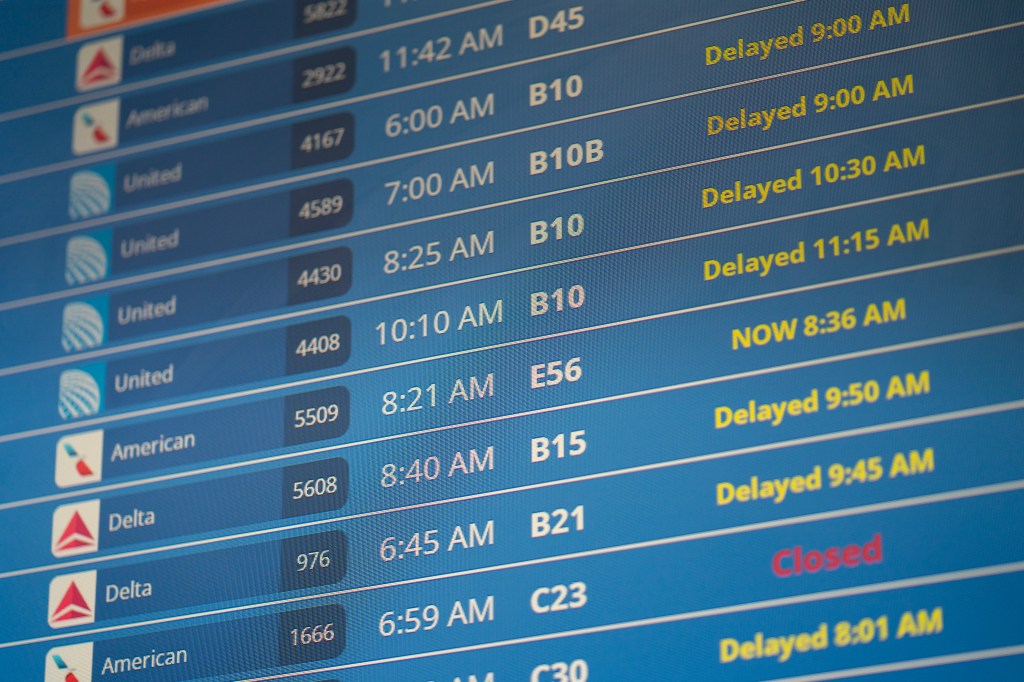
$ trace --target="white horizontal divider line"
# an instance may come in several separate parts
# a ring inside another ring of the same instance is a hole
[[[240,3],[245,0],[217,0],[216,4],[210,4],[199,7],[189,7],[165,13],[158,16],[120,23],[108,28],[90,32],[73,37],[66,36],[0,52],[0,62],[68,45],[110,36],[112,34],[143,27],[188,14],[198,14],[207,10]],[[65,28],[62,24],[61,29]]]
[[[0,435],[0,443],[18,440],[40,435],[84,428],[152,414],[161,414],[191,407],[221,403],[230,400],[330,382],[376,372],[480,353],[613,328],[639,324],[680,315],[720,308],[791,294],[800,293],[836,286],[1012,254],[1024,251],[1024,244],[948,259],[845,278],[829,282],[812,284],[778,292],[769,292],[732,300],[701,305],[685,309],[665,312],[514,340],[486,346],[461,350],[327,375],[296,380],[265,386],[181,401],[86,419]],[[990,330],[1011,331],[1017,329],[1021,322],[980,329],[982,335],[994,332]],[[933,338],[954,338],[959,333]],[[962,333],[975,334],[978,329]]]
[[[1007,179],[1024,175],[1024,169],[1015,169],[886,195],[719,228],[574,257],[527,266],[411,289],[375,296],[372,300],[397,297],[429,290],[434,290],[562,264],[583,261],[608,255],[638,250],[726,233],[739,230],[805,218],[917,196]],[[396,223],[274,247],[133,275],[56,292],[0,302],[0,312],[8,310],[66,298],[72,298],[130,285],[237,263],[313,247],[327,245],[407,226],[407,223]],[[303,310],[298,313],[312,315],[326,308],[322,306]],[[48,360],[14,366],[35,368]],[[134,347],[135,342],[118,345],[121,349]],[[0,377],[11,368],[0,368]],[[72,357],[85,357],[84,353]],[[272,317],[259,319],[276,319]]]
[[[0,113],[0,123],[86,102],[92,100],[124,95],[155,86],[163,85],[265,61],[307,50],[330,46],[371,35],[383,33],[439,19],[443,19],[496,5],[505,4],[513,0],[487,0],[474,4],[360,30],[310,39],[302,43],[272,49],[248,56],[232,58],[209,65],[193,67],[80,95],[76,95],[7,112]],[[95,39],[92,34],[86,39]]]
[[[967,338],[974,338],[1023,329],[1024,322],[1015,324],[940,337],[818,359],[709,379],[697,380],[685,383],[582,401],[573,404],[533,409],[514,414],[481,419],[454,425],[428,428],[399,435],[382,436],[323,449],[325,451],[383,442],[399,438],[440,432],[483,424],[498,423],[515,418],[557,412],[577,407],[615,402],[650,395],[662,394],[696,386],[710,385],[753,376],[764,376],[794,369],[823,365],[835,362],[946,343]],[[297,523],[172,544],[158,547],[127,551],[116,554],[91,557],[72,561],[0,572],[0,579],[61,568],[67,568],[191,547],[205,546],[228,540],[266,536],[288,531],[317,527],[335,522],[396,512],[438,506],[471,499],[500,495],[529,488],[515,488],[403,506],[384,510],[375,510],[320,520]],[[977,415],[1017,409],[1022,401],[1001,404],[989,412],[976,412]],[[537,487],[547,487],[558,483],[544,483]],[[987,408],[971,408],[982,411]]]
[[[236,58],[206,66],[197,67],[104,90],[102,96],[126,94],[139,89],[162,85],[197,76],[201,76],[308,50],[327,47],[366,36],[389,31],[506,3],[513,0],[488,0],[471,6],[448,10],[421,17],[404,20],[381,26],[313,40],[297,45],[278,48],[245,57]],[[729,14],[615,39],[558,52],[528,58],[473,71],[468,75],[480,75],[578,53],[642,39],[720,21],[803,3],[808,0],[786,0],[786,1]],[[19,117],[61,107],[73,105],[98,96],[92,94],[72,97],[26,108],[0,116],[0,122],[6,120],[6,116]],[[394,94],[459,80],[469,76],[465,73],[423,81],[418,83],[391,89],[387,93]]]
[[[862,594],[963,580],[974,579],[1024,570],[1024,561],[1010,564],[959,571],[843,589],[738,605],[604,626],[597,626],[574,631],[551,634],[439,651],[329,667],[316,671],[307,671],[257,678],[263,680],[279,679],[323,673],[327,671],[361,667],[396,661],[422,658],[453,653],[573,636],[584,635],[700,618],[765,608],[769,608],[833,598],[840,598]],[[384,585],[336,591],[328,594],[314,595],[293,599],[285,599],[233,609],[224,609],[207,613],[181,616],[185,619],[287,603],[294,601],[304,601],[397,585],[422,582],[550,562],[635,549],[671,543],[661,540],[651,543],[636,543],[632,545],[522,562],[406,581]],[[1001,648],[947,655],[860,668],[781,679],[775,682],[795,682],[814,679],[838,679],[854,674],[872,674],[1003,656],[1012,656],[1024,653],[1024,646],[1012,646]],[[964,499],[975,496],[976,490],[978,495],[996,494],[1024,489],[1024,480],[953,492],[948,499]],[[750,523],[750,527],[738,527],[665,539],[674,542],[681,542],[704,538],[762,529],[753,527],[763,525]],[[143,626],[152,623],[139,623],[89,631],[3,644],[0,648],[34,642]],[[942,494],[910,499],[915,500],[936,499],[888,507],[892,509],[945,501]],[[778,525],[787,525],[817,521],[816,513],[802,517],[794,517]],[[882,507],[893,503],[883,503],[840,511],[847,512],[871,513],[886,510],[869,508],[874,506]],[[626,470],[582,477],[578,480],[584,480],[631,472]],[[563,483],[577,482],[575,478],[563,481],[551,482],[523,488],[540,487]],[[641,470],[671,466],[670,462],[633,468]],[[510,0],[496,0],[482,5],[503,3]],[[151,622],[158,623],[179,619],[171,618]],[[773,522],[765,522],[765,527],[775,527]],[[1022,98],[1016,97],[1003,100],[1014,101]],[[1015,252],[1020,249],[1013,248],[1004,252]],[[839,513],[841,517],[855,514]],[[702,459],[710,459],[716,457],[709,455]],[[805,0],[794,0],[784,5]],[[821,516],[826,517],[832,512],[826,512]],[[686,461],[694,461],[701,458],[692,458]]]
[[[942,666],[1008,657],[1024,654],[1024,645],[1016,645],[1003,647],[927,657],[832,671],[827,671],[806,675],[774,679],[766,682],[819,682],[895,672]]]
[[[318,669],[265,676],[245,678],[246,682],[265,682],[403,661],[430,658],[439,656],[619,631],[733,614],[885,592],[1002,575],[1024,571],[1024,562],[1015,562],[1008,564],[997,565],[852,587],[794,596],[760,601],[611,624],[594,626],[567,631],[518,638],[374,660],[323,667]]]
[[[671,238],[496,272],[430,285],[339,302],[246,320],[114,345],[69,355],[0,368],[0,377],[8,376],[68,364],[74,364],[115,355],[233,331],[246,330],[283,321],[297,321],[320,314],[348,309],[357,306],[470,284],[555,267],[674,244],[689,240],[720,235],[742,229],[806,217],[810,214],[837,211],[865,204],[906,197],[907,192],[873,200],[797,214]],[[1022,246],[1012,246],[906,267],[924,269],[1011,253],[1021,250]],[[1023,169],[954,184],[963,186],[1024,175]],[[732,300],[740,302],[804,290],[800,288]],[[867,279],[905,272],[902,268],[859,276]],[[815,288],[858,280],[854,277],[807,286]],[[914,191],[913,194],[922,194],[940,190],[934,187]],[[940,189],[950,189],[947,183]]]
[[[275,114],[268,114],[229,124],[225,124],[170,137],[146,141],[104,152],[12,172],[0,175],[0,185],[75,167],[113,160],[123,157],[233,132],[241,131],[269,124],[282,122],[312,114],[332,111],[359,103],[423,89],[439,84],[466,79],[488,73],[494,70],[505,70],[521,64],[517,62],[486,68],[413,84],[345,98],[330,99]],[[749,10],[736,14],[674,27],[666,31],[675,31],[706,23],[715,22],[741,15],[760,12],[774,7]],[[521,61],[527,63],[552,59],[578,51],[587,51],[608,45],[592,45],[561,52]],[[649,33],[618,40],[618,42],[629,42],[650,37]],[[508,3],[512,0],[493,0],[490,4]],[[482,140],[476,138],[456,146]],[[440,148],[431,148],[423,153],[435,152]],[[450,13],[459,13],[466,10],[451,10]]]
[[[730,536],[825,521],[1008,493],[1024,490],[1024,479],[1006,482],[863,505],[723,528],[556,555],[385,583],[330,591],[298,597],[283,598],[252,604],[97,628],[0,643],[0,649],[93,635],[235,613],[244,613],[254,610],[290,604],[296,604],[395,587],[433,582],[468,576],[494,573],[521,568],[668,546],[708,539]],[[1024,560],[1011,565],[1024,567]]]
[[[316,245],[364,235],[436,218],[435,216],[356,230],[339,235],[323,236],[274,247],[259,249],[231,256],[224,256],[186,265],[173,266],[159,270],[129,275],[66,290],[0,302],[0,311],[49,300],[59,299],[174,275],[301,249]],[[334,168],[332,173],[388,162],[409,155],[419,155],[506,137],[664,103],[776,79],[856,61],[869,59],[896,51],[915,49],[935,43],[961,39],[969,34],[906,46],[817,65],[647,101],[487,135],[420,150],[415,150],[398,155]],[[34,233],[0,239],[0,247],[23,241]],[[1020,23],[984,30],[993,32],[1024,25]],[[71,227],[84,224],[75,222]],[[491,206],[477,207],[482,210]]]
[[[734,449],[680,458],[566,478],[438,500],[421,506],[442,504],[499,495],[506,493],[557,486],[561,484],[612,477],[774,450],[825,442],[978,417],[1024,409],[1024,399],[975,407],[884,423]],[[364,444],[354,442],[321,447],[208,467],[93,487],[10,502],[0,504],[0,510],[53,502],[78,497],[83,497],[197,476],[332,452],[342,453],[346,449]],[[377,511],[372,514],[383,514],[406,509],[402,507]],[[406,438],[411,434],[399,433],[393,435],[394,439]],[[465,426],[459,423],[449,428],[454,429]],[[509,419],[518,418],[522,415],[512,414]],[[566,410],[575,405],[565,405]]]
[[[950,264],[945,262],[900,267],[899,272],[885,271],[790,289],[723,301],[690,308],[682,309],[588,327],[570,330],[474,349],[454,352],[457,354],[466,354],[520,345],[536,341],[666,318],[706,310],[801,293],[812,290],[848,284],[852,281],[864,281]],[[202,474],[303,456],[345,447],[351,447],[359,443],[353,442],[335,446],[316,448],[229,464],[212,466],[173,474],[164,474],[137,480],[94,487],[87,487],[49,495],[0,503],[0,510],[33,504],[95,494],[99,492],[123,489],[156,482],[178,479]],[[449,355],[429,357],[340,374],[332,375],[323,380],[331,380],[442,359],[446,359]],[[975,260],[991,257],[991,253],[971,257],[959,257]],[[1012,253],[1024,251],[1023,246],[1010,248]],[[404,437],[404,434],[395,434],[395,438]]]
[[[345,165],[259,182],[241,187],[223,190],[200,196],[166,202],[162,204],[137,208],[132,210],[50,228],[45,228],[0,239],[0,247],[84,229],[100,225],[106,225],[158,213],[266,190],[289,186],[311,180],[334,176],[357,169],[395,161],[509,136],[533,131],[626,110],[679,99],[802,73],[933,45],[1023,26],[1024,21],[1000,26],[855,57],[740,82],[672,96],[638,104],[628,105],[604,112],[598,112],[470,139]],[[513,199],[408,221],[405,224],[483,210],[545,196],[555,195],[588,187],[601,185],[679,169],[707,162],[703,161],[660,169],[609,180]],[[344,105],[332,103],[316,105],[314,112],[340,107],[380,96],[388,96],[411,88],[407,87],[345,100]],[[520,65],[517,63],[425,83],[423,87],[489,72],[494,69]],[[594,46],[546,56],[542,59],[553,58],[586,49]],[[106,158],[103,154],[89,157],[92,163]],[[769,151],[786,145],[780,145],[753,151]],[[856,130],[851,132],[860,132],[871,127]],[[807,0],[790,0],[794,2],[803,2]],[[952,109],[948,113],[958,113]]]

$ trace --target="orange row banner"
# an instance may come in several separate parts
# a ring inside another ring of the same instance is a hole
[[[127,24],[132,24],[155,19],[189,10],[230,2],[232,0],[68,0],[67,25],[67,35],[71,37],[111,29]]]

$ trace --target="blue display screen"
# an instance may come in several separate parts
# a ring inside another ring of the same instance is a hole
[[[548,682],[1024,679],[1024,417],[1024,3],[1008,1],[624,0],[0,0],[0,679],[18,682],[270,682]]]

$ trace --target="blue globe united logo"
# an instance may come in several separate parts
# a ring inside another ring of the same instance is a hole
[[[70,181],[68,211],[69,217],[73,220],[81,220],[110,213],[113,203],[112,183],[114,172],[113,166],[78,171],[73,174]]]
[[[65,352],[73,352],[98,347],[104,342],[105,328],[103,316],[94,306],[84,302],[73,302],[66,305],[63,312],[61,344]]]
[[[107,251],[106,247],[94,238],[86,236],[75,236],[68,241],[66,252],[65,277],[67,283],[72,286],[101,280],[107,277],[109,264]]]
[[[97,380],[91,372],[81,369],[69,369],[61,373],[59,381],[59,399],[58,410],[62,419],[68,420],[97,414],[102,408],[102,391]]]

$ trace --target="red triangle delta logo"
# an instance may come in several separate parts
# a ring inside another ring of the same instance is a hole
[[[57,629],[76,626],[95,622],[95,607],[97,591],[97,572],[93,570],[79,573],[57,576],[50,583],[48,602],[48,622],[51,628]]]
[[[72,581],[69,586],[64,595],[51,616],[51,621],[59,623],[93,617],[91,608],[74,581]]]
[[[57,544],[57,549],[62,551],[96,545],[96,539],[84,521],[79,513],[75,511],[71,519],[63,532],[59,538]]]
[[[101,48],[96,51],[91,61],[86,68],[81,77],[82,84],[88,86],[115,80],[117,75],[117,70],[112,61],[106,53],[105,49]]]

